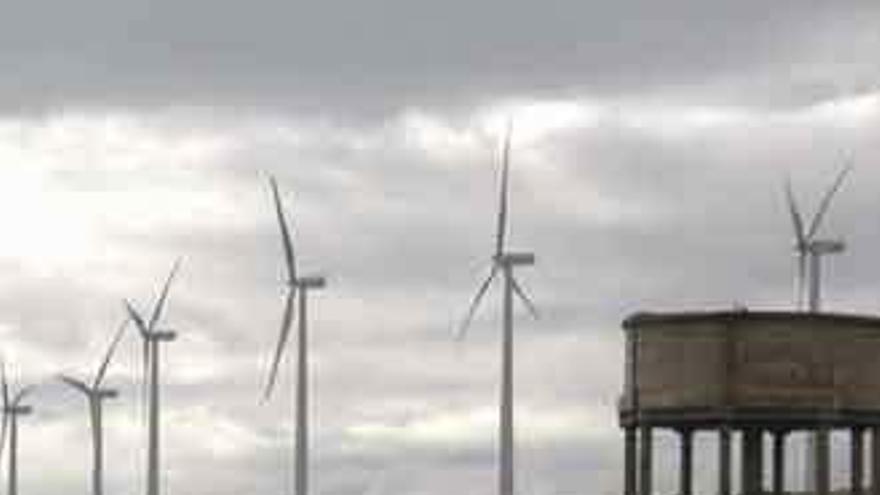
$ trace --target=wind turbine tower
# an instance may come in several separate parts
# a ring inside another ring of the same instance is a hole
[[[160,374],[160,344],[170,342],[176,339],[176,332],[157,328],[158,323],[162,315],[167,299],[170,286],[180,266],[179,258],[175,263],[166,280],[149,320],[145,321],[129,301],[125,300],[125,305],[131,319],[135,322],[143,342],[143,369],[148,385],[147,403],[148,427],[147,491],[147,495],[160,495],[160,396],[159,392]]]
[[[817,211],[810,223],[809,229],[805,230],[803,217],[794,198],[790,181],[786,182],[786,195],[789,209],[795,233],[795,251],[798,258],[797,275],[797,294],[798,306],[802,307],[803,303],[805,284],[807,292],[807,310],[814,313],[821,311],[821,278],[822,258],[827,255],[838,254],[844,251],[846,245],[842,240],[817,238],[818,231],[834,197],[846,177],[852,169],[852,164],[848,164],[840,171],[831,186],[824,195]]]
[[[66,375],[59,375],[59,379],[84,395],[88,401],[90,422],[93,446],[93,464],[92,477],[93,495],[103,495],[103,404],[105,400],[116,398],[118,394],[117,390],[102,387],[102,383],[107,371],[110,361],[128,323],[127,318],[116,332],[103,360],[100,365],[94,378],[90,384],[76,378]]]
[[[281,234],[287,273],[287,292],[280,333],[270,371],[269,379],[264,392],[264,401],[270,397],[277,379],[278,368],[284,352],[294,314],[294,298],[298,309],[297,346],[296,416],[295,421],[295,495],[306,495],[308,491],[308,364],[307,297],[309,291],[324,288],[326,284],[325,278],[320,276],[299,276],[296,269],[295,254],[292,239],[283,211],[276,181],[273,176],[270,180],[277,220]]]
[[[7,429],[9,434],[8,486],[7,495],[17,495],[18,483],[18,417],[28,415],[33,412],[32,407],[21,403],[24,398],[33,390],[33,386],[24,387],[10,399],[10,393],[5,371],[5,365],[0,362],[0,387],[2,387],[3,413],[2,430],[0,444],[0,452],[2,452],[2,444],[5,444]]]
[[[497,274],[501,272],[503,279],[502,312],[502,359],[499,419],[499,466],[498,491],[499,495],[514,495],[514,419],[513,394],[513,299],[516,294],[534,316],[538,315],[536,309],[515,277],[515,267],[533,265],[535,260],[534,254],[527,252],[508,251],[506,245],[508,206],[508,184],[512,127],[509,122],[503,145],[498,214],[496,228],[495,247],[491,260],[492,264],[490,273],[480,286],[472,300],[465,318],[459,329],[458,339],[464,336],[485,294]]]

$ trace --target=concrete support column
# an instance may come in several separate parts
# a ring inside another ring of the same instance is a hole
[[[679,464],[680,472],[679,491],[680,495],[692,495],[693,478],[692,473],[693,432],[691,429],[683,429],[678,431],[680,440],[680,449]]]
[[[719,448],[718,468],[719,490],[719,495],[731,495],[731,433],[729,427],[723,425],[719,431],[719,440],[718,444]]]
[[[863,495],[864,477],[863,468],[864,457],[863,428],[859,426],[851,428],[850,434],[851,436],[850,448],[850,489],[852,495]]]
[[[653,448],[652,427],[643,424],[640,429],[640,437],[641,443],[640,447],[639,484],[639,495],[652,495],[652,452]]]
[[[829,446],[830,442],[829,432],[828,428],[823,426],[818,429],[815,434],[816,441],[815,450],[815,459],[814,463],[815,469],[815,486],[817,495],[829,495],[830,491],[830,450]]]
[[[759,429],[746,429],[743,433],[742,460],[741,464],[742,488],[743,495],[755,495],[761,493],[763,489],[763,458],[762,431]]]
[[[781,430],[773,431],[773,450],[772,454],[773,464],[773,471],[772,490],[774,495],[782,495],[785,491],[785,442],[788,432]]]
[[[754,472],[754,485],[755,493],[759,494],[764,492],[764,444],[763,446],[764,431],[759,429],[756,433],[754,452],[754,464],[753,468]]]
[[[880,426],[873,426],[871,429],[871,491],[872,495],[880,495]]]
[[[624,495],[637,495],[637,432],[635,426],[626,426],[624,433]]]

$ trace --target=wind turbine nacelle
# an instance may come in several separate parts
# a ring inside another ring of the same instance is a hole
[[[306,277],[302,277],[298,279],[297,283],[300,287],[310,289],[320,289],[326,287],[326,281],[325,277],[319,276],[308,276]]]
[[[119,392],[114,389],[102,389],[97,392],[99,399],[114,399],[119,396]]]
[[[32,406],[22,405],[17,406],[13,406],[9,412],[16,415],[23,415],[32,414],[33,410]]]
[[[177,336],[177,332],[170,330],[165,330],[163,331],[154,331],[151,335],[155,340],[160,341],[166,341],[166,342],[175,340]]]
[[[845,244],[843,241],[835,240],[816,240],[811,243],[811,249],[813,253],[822,255],[839,253],[845,250]]]
[[[533,253],[519,252],[507,252],[509,253],[504,253],[497,257],[497,261],[502,264],[511,266],[522,265],[533,265],[535,261],[535,257]]]

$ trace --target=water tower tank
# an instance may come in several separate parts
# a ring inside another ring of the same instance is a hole
[[[844,428],[852,433],[851,482],[862,490],[863,433],[867,428],[876,433],[880,427],[880,317],[823,313],[727,311],[723,312],[637,313],[623,322],[626,339],[626,364],[624,389],[619,404],[619,420],[626,433],[627,489],[630,494],[650,495],[650,435],[653,428],[671,428],[681,434],[681,493],[690,494],[690,443],[692,434],[705,429],[719,434],[719,493],[730,494],[730,435],[742,436],[742,491],[764,493],[763,434],[773,434],[774,492],[784,492],[785,438],[791,432],[802,431],[823,434],[827,445],[817,445],[815,471],[817,493],[828,492],[828,456],[827,435],[830,430]],[[872,490],[880,495],[880,446],[875,435]]]

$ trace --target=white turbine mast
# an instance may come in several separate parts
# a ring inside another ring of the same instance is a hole
[[[5,363],[0,360],[0,388],[2,388],[3,413],[2,418],[2,427],[0,427],[0,454],[2,454],[2,449],[6,442],[8,436],[9,448],[8,473],[8,486],[7,491],[8,495],[17,495],[18,485],[18,417],[31,414],[33,410],[32,406],[22,404],[22,400],[36,387],[32,385],[22,388],[12,397],[5,370]]]
[[[514,294],[521,300],[532,315],[537,318],[537,310],[515,277],[514,272],[515,267],[533,265],[535,260],[534,253],[509,251],[506,247],[508,204],[508,189],[512,127],[512,123],[508,122],[502,150],[499,201],[494,250],[491,260],[492,265],[489,274],[479,287],[457,332],[458,340],[464,336],[485,294],[497,274],[501,271],[504,281],[502,303],[503,312],[502,361],[502,373],[499,416],[499,462],[498,495],[514,495],[514,420],[513,397],[513,300]]]
[[[119,395],[117,390],[101,387],[112,357],[128,324],[127,318],[117,330],[94,377],[90,384],[71,376],[62,374],[58,376],[60,380],[84,395],[87,400],[92,438],[93,455],[92,472],[93,495],[103,495],[103,401],[115,398]]]
[[[836,178],[823,197],[816,212],[811,221],[808,229],[805,229],[803,218],[793,194],[790,180],[786,180],[786,197],[795,235],[795,251],[797,258],[797,273],[796,277],[797,303],[798,310],[803,308],[805,289],[807,293],[807,308],[809,312],[814,313],[821,311],[821,280],[822,256],[844,252],[845,244],[842,240],[817,238],[820,227],[835,195],[840,188],[844,180],[853,168],[852,161],[837,174]]]
[[[272,362],[268,381],[264,391],[264,401],[269,399],[275,386],[279,365],[285,349],[294,315],[294,299],[296,299],[298,317],[297,340],[297,363],[295,437],[295,495],[306,495],[308,491],[308,363],[307,298],[309,290],[323,289],[326,284],[325,278],[321,276],[298,276],[296,268],[295,253],[291,234],[286,221],[275,177],[269,177],[273,196],[276,215],[282,239],[284,256],[287,272],[287,290],[279,337]]]
[[[147,403],[148,437],[146,495],[159,495],[160,491],[160,397],[159,392],[160,374],[160,344],[170,342],[176,339],[177,333],[171,330],[158,328],[157,325],[162,316],[171,284],[180,266],[180,259],[177,258],[168,276],[148,321],[147,322],[128,300],[124,301],[126,309],[131,320],[135,322],[142,340],[143,377],[146,387]]]

